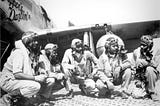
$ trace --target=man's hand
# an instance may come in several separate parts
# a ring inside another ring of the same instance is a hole
[[[39,71],[39,73],[44,75],[48,75],[48,72],[46,70],[42,69]]]
[[[47,78],[46,81],[47,85],[49,83],[55,83],[55,78]]]
[[[56,78],[57,74],[56,76],[56,73],[52,72],[50,72],[48,77],[52,78]]]
[[[93,75],[94,76],[92,73],[88,75],[88,78],[93,79]]]
[[[114,78],[117,78],[115,79],[119,78],[120,73],[121,69],[120,65],[119,67],[116,67],[113,73]]]
[[[53,72],[49,73],[49,78],[54,78],[58,80],[63,80],[61,79],[65,78],[63,73],[56,73]]]
[[[62,73],[58,73],[56,77],[57,80],[62,80],[64,78],[64,74]]]
[[[47,77],[48,76],[42,74],[40,75],[35,76],[35,80],[39,82],[44,82]]]
[[[136,62],[136,68],[142,68],[148,65],[148,62],[146,60],[142,59],[138,59]]]

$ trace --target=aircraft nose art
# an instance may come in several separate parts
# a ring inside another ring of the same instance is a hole
[[[42,11],[42,7],[38,5],[32,0],[0,0],[0,5],[1,9],[5,12],[6,16],[7,20],[8,19],[16,26],[21,30],[24,31],[38,31],[38,30],[47,28],[52,27],[51,23],[49,23],[49,22],[44,16],[44,12]]]

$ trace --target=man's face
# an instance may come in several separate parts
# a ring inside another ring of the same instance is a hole
[[[56,59],[57,55],[57,50],[51,49],[47,49],[46,52],[46,54],[50,61],[51,60]]]
[[[143,35],[140,40],[141,40],[140,45],[141,50],[144,50],[142,51],[147,52],[151,50],[153,46],[153,41],[152,36],[148,35]]]
[[[52,49],[51,56],[52,58],[56,58],[57,56],[57,50]]]
[[[58,63],[57,53],[57,49],[52,48],[52,49],[49,50],[50,54],[48,57],[50,61],[51,64],[54,65]]]
[[[76,52],[81,52],[83,48],[83,46],[81,42],[77,42],[76,47]]]
[[[118,51],[118,45],[111,45],[109,51],[111,54],[116,54]]]
[[[37,40],[33,39],[34,40],[31,40],[29,44],[28,44],[30,48],[33,52],[38,52],[38,51],[40,48]]]
[[[33,48],[34,49],[36,49],[38,45],[38,41],[33,40],[33,41],[29,43],[29,46]]]

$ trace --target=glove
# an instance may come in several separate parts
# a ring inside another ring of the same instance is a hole
[[[46,70],[42,69],[39,71],[39,73],[44,75],[48,75]]]
[[[57,75],[55,74],[57,73],[51,72],[49,74],[50,79],[51,78],[56,78]]]
[[[47,84],[51,83],[55,83],[55,78],[47,78],[46,81]]]
[[[64,74],[62,73],[58,73],[56,77],[57,80],[62,80],[64,78]]]
[[[44,82],[47,77],[48,76],[42,74],[40,75],[35,76],[35,80],[39,82]]]
[[[89,74],[88,77],[88,78],[93,79],[94,74],[93,76],[93,74]]]
[[[136,68],[142,68],[148,65],[148,62],[146,60],[142,59],[138,59],[136,62]]]
[[[115,79],[119,78],[120,73],[121,69],[120,65],[119,67],[116,67],[113,73],[114,78],[117,78]]]

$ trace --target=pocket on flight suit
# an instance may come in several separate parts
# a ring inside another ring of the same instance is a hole
[[[11,80],[14,80],[15,78],[13,74],[12,73],[4,72],[0,72],[0,87],[3,89],[5,89],[5,85]]]

